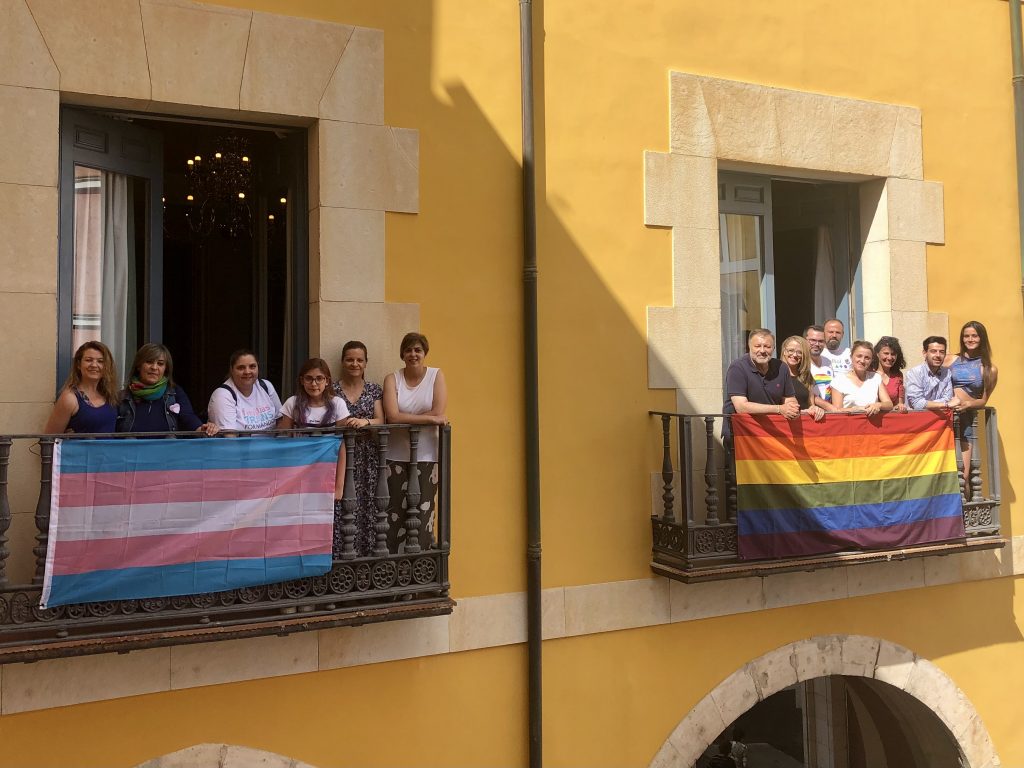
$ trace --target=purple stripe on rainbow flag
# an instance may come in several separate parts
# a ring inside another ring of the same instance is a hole
[[[94,441],[57,440],[54,451],[50,529],[41,606],[46,607],[82,602],[174,596],[257,585],[324,574],[330,569],[333,528],[333,496],[340,440],[334,436],[297,439],[98,440]]]
[[[964,538],[962,518],[950,517],[938,517],[915,523],[840,531],[832,530],[803,531],[796,535],[789,533],[755,534],[744,537],[747,548],[745,559],[807,556],[856,548],[867,550],[902,547]]]

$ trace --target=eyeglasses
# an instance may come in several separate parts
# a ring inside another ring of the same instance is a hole
[[[302,377],[302,381],[307,384],[324,384],[327,380],[325,376],[311,376],[307,375]]]

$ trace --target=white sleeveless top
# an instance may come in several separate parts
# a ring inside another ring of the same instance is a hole
[[[402,369],[394,372],[397,393],[398,409],[402,412],[417,415],[427,413],[433,408],[433,393],[434,385],[439,368],[427,367],[425,376],[417,386],[411,387],[407,384]],[[417,462],[437,462],[438,430],[437,426],[421,425],[417,449]],[[409,462],[410,458],[410,448],[408,430],[391,430],[389,443],[388,456],[389,460]]]

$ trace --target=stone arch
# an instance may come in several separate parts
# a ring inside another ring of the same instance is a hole
[[[263,768],[316,768],[310,764],[267,751],[234,745],[215,743],[203,743],[151,759],[136,766],[136,768],[248,768],[253,765]]]
[[[773,650],[750,662],[726,678],[696,704],[670,734],[650,764],[650,768],[690,768],[713,740],[741,715],[762,700],[795,683],[832,675],[869,678],[888,684],[918,700],[936,714],[958,745],[971,768],[993,768],[1000,764],[990,737],[979,715],[967,697],[941,669],[902,646],[882,639],[856,635],[827,635],[798,641]]]

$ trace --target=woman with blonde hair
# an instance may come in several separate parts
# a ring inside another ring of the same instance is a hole
[[[84,433],[114,433],[117,416],[117,382],[115,362],[109,348],[96,340],[83,343],[75,353],[67,380],[57,398],[53,409],[44,429],[45,434],[58,434],[67,432]]]
[[[817,389],[813,376],[810,371],[810,348],[805,338],[795,335],[787,338],[782,344],[780,356],[781,361],[788,366],[795,391],[797,401],[802,413],[809,415],[816,421],[820,421],[825,416],[825,409],[818,404]]]

